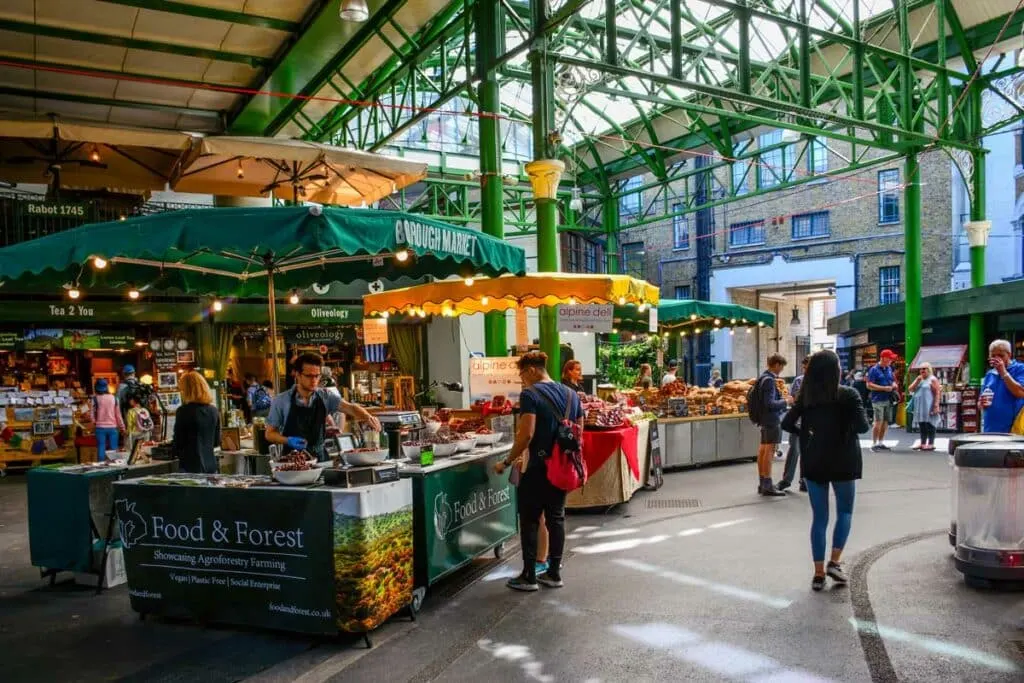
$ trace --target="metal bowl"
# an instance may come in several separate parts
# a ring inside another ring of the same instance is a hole
[[[476,447],[477,441],[476,437],[465,438],[460,440],[456,442],[457,450],[459,452],[466,452],[471,450]]]
[[[315,467],[309,470],[299,470],[291,471],[275,470],[273,474],[274,479],[282,484],[292,486],[301,486],[314,484],[320,477],[322,473],[322,468]]]
[[[433,448],[435,457],[448,457],[454,455],[457,451],[457,442],[452,442],[450,443],[440,443],[434,444]]]
[[[342,455],[348,465],[353,466],[369,466],[379,464],[387,459],[389,454],[389,449],[379,449],[372,451],[345,451]]]

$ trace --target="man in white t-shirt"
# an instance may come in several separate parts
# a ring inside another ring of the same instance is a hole
[[[673,360],[668,363],[668,368],[661,380],[661,386],[663,387],[676,381],[678,376],[676,375],[679,361]]]

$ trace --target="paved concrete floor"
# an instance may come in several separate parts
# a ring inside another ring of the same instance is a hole
[[[190,624],[135,619],[122,586],[97,597],[68,587],[46,588],[28,563],[23,480],[11,477],[0,483],[0,680],[263,681],[515,681],[609,683],[616,681],[729,681],[810,683],[816,681],[1024,681],[1024,600],[1016,594],[982,592],[966,587],[952,565],[947,537],[949,499],[946,455],[911,453],[907,436],[893,454],[867,454],[846,561],[852,585],[815,594],[809,590],[808,505],[804,493],[771,500],[756,498],[754,465],[745,463],[668,474],[660,492],[640,492],[631,503],[603,515],[572,515],[565,588],[524,595],[506,590],[504,580],[518,569],[518,559],[482,562],[430,594],[417,623],[397,619],[378,630],[372,651],[353,640],[313,641],[274,633],[201,628]]]

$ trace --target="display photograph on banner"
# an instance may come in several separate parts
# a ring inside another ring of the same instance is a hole
[[[494,357],[474,358],[470,359],[470,402],[486,401],[500,395],[514,401],[518,399],[522,389],[518,366],[519,357]]]
[[[658,330],[658,312],[657,308],[652,306],[649,310],[649,332],[656,333]]]
[[[614,312],[614,305],[558,305],[558,330],[566,332],[580,332],[611,333],[613,328]]]
[[[363,321],[363,344],[368,345],[388,344],[388,333],[387,320],[382,318],[372,318]]]

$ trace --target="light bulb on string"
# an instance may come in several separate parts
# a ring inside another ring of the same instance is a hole
[[[694,333],[695,334],[699,334],[701,331],[702,330],[698,327],[699,328],[695,328]]]
[[[476,280],[472,277],[468,277],[464,279],[465,286],[470,286],[470,287],[474,285],[475,281]]]
[[[626,301],[625,297],[619,297],[618,301],[619,305],[625,305]]]
[[[481,305],[485,306],[488,305],[489,301],[489,297],[485,296],[483,296],[480,300]]]
[[[735,334],[735,330],[731,329],[729,331],[730,336],[734,336]]]
[[[243,179],[245,175],[241,160],[239,160],[236,171],[236,175],[238,179]]]
[[[81,291],[76,285],[72,285],[67,292],[69,298],[73,300],[78,300],[81,296]]]
[[[409,253],[407,249],[402,249],[395,253],[395,257],[397,261],[403,263],[409,260]]]
[[[695,314],[691,314],[690,317],[690,321],[695,320],[697,319],[697,315]]]
[[[765,326],[764,322],[759,322],[758,325],[759,327],[763,327]]]
[[[568,300],[569,305],[573,306],[576,305],[577,302],[575,297],[570,297]]]
[[[97,147],[94,145],[91,150],[90,156],[90,160],[95,163],[99,163],[101,160],[101,158]]]
[[[730,322],[731,322],[732,325],[735,325],[737,322],[736,318],[732,318]]]
[[[749,334],[753,333],[752,332],[752,328],[748,327],[746,329],[746,333]]]
[[[388,319],[390,315],[388,311],[383,311],[380,315],[384,320]]]
[[[133,285],[130,285],[129,289],[127,293],[129,299],[134,300],[139,299],[141,295],[139,290]]]
[[[108,264],[107,260],[100,256],[94,256],[92,260],[93,267],[98,270],[102,270],[106,268]]]
[[[289,297],[289,303],[293,305],[297,305],[300,301],[299,295],[297,291],[293,291]]]
[[[716,318],[714,321],[714,325],[717,326],[719,326],[721,321],[719,321],[721,320]]]
[[[642,303],[638,305],[638,312],[641,313],[645,312],[646,308],[646,304]]]
[[[212,304],[212,308],[214,312],[218,312],[222,311],[223,307],[222,303],[219,299],[215,299]]]

